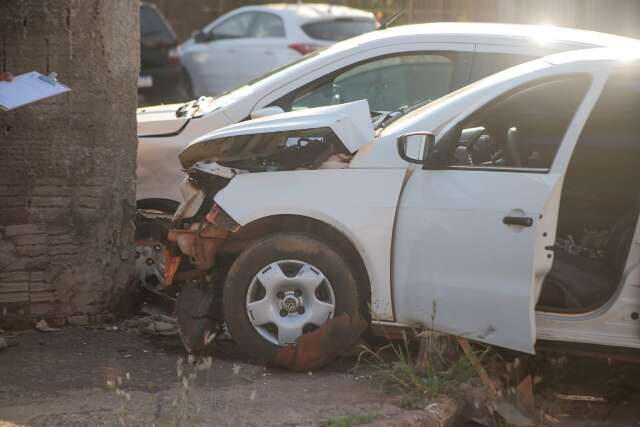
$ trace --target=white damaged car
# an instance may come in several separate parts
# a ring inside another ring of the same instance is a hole
[[[179,157],[188,175],[182,187],[184,199],[174,217],[168,243],[166,285],[182,288],[177,304],[186,345],[194,351],[218,321],[224,321],[242,350],[259,359],[283,364],[307,336],[319,336],[322,344],[355,339],[362,330],[355,318],[386,328],[418,325],[502,347],[534,354],[537,341],[557,341],[640,348],[640,232],[638,228],[640,167],[640,63],[626,51],[595,49],[560,54],[523,64],[482,80],[406,114],[372,122],[367,101],[286,113],[236,124],[197,139]],[[337,318],[350,320],[341,323],[342,330],[328,329],[325,338],[317,332]],[[300,357],[324,351],[321,344],[308,346]],[[316,357],[317,365],[326,362],[333,353]]]
[[[429,23],[394,27],[369,33],[340,42],[326,49],[316,51],[218,97],[204,97],[187,103],[140,108],[137,115],[138,139],[136,196],[138,209],[137,234],[137,276],[142,289],[156,294],[163,279],[162,245],[158,242],[164,234],[169,219],[181,201],[179,186],[184,174],[177,155],[193,140],[223,127],[248,120],[279,113],[340,104],[367,99],[372,113],[393,115],[442,96],[480,79],[515,65],[558,52],[597,47],[615,47],[638,50],[638,40],[603,33],[545,26],[475,23]]]

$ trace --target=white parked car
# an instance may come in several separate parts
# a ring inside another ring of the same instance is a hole
[[[142,108],[138,110],[138,143],[137,192],[138,207],[173,212],[181,199],[179,187],[183,174],[178,155],[191,141],[211,131],[252,118],[280,112],[337,104],[366,99],[373,111],[382,112],[396,111],[403,107],[438,98],[470,83],[514,65],[555,52],[598,46],[635,45],[636,40],[606,34],[577,30],[519,25],[455,23],[401,26],[373,32],[336,44],[322,51],[318,51],[218,98],[202,98],[191,103]]]
[[[190,75],[196,96],[207,95],[218,95],[253,79],[277,67],[297,59],[314,50],[376,29],[377,24],[373,13],[340,5],[310,4],[272,4],[240,7],[216,19],[181,45],[182,53],[182,60]]]
[[[502,347],[533,353],[537,339],[640,348],[640,230],[638,226],[640,165],[640,50],[593,49],[559,54],[523,64],[480,81],[374,128],[366,101],[281,114],[229,126],[198,139],[181,153],[182,166],[190,173],[182,188],[185,198],[175,216],[170,234],[169,265],[183,264],[175,277],[190,277],[223,300],[223,318],[235,340],[249,355],[276,362],[283,349],[339,314],[368,317],[365,307],[370,307],[371,323],[388,327],[419,325]],[[208,285],[212,270],[225,277]],[[201,298],[192,310],[206,313]]]

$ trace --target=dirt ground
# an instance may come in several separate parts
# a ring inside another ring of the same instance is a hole
[[[300,374],[251,364],[229,340],[216,344],[210,366],[196,371],[186,362],[179,367],[178,360],[186,356],[177,337],[161,338],[142,335],[136,330],[120,327],[116,329],[77,327],[49,333],[29,331],[18,334],[17,345],[0,352],[0,427],[36,426],[324,426],[329,419],[393,419],[404,411],[396,405],[398,399],[379,391],[377,386],[359,372],[353,373],[354,358],[346,358],[320,371]],[[534,360],[538,425],[555,426],[640,426],[640,365],[557,355],[545,355]],[[477,425],[466,421],[464,425]]]
[[[354,360],[344,360],[318,372],[303,374],[265,368],[248,363],[230,342],[219,344],[210,368],[197,371],[197,376],[186,389],[177,376],[177,360],[185,355],[177,338],[152,338],[141,336],[134,330],[108,330],[77,327],[49,333],[30,331],[18,335],[18,345],[0,352],[0,426],[54,426],[119,425],[120,420],[131,426],[176,425],[181,414],[188,412],[192,418],[180,421],[179,425],[240,426],[312,426],[324,424],[328,418],[356,415],[389,416],[401,411],[388,397],[375,390],[373,385],[349,373]],[[119,376],[122,381],[120,395],[106,384],[111,380],[117,382]],[[187,378],[191,370],[183,367],[183,376]]]
[[[640,426],[640,362],[628,363],[602,358],[591,358],[562,355],[545,355],[538,356],[535,378],[538,383],[536,387],[536,402],[540,419],[545,425],[579,427],[597,426],[634,427]]]

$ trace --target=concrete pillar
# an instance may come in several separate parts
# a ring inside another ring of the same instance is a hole
[[[35,70],[44,73],[56,71],[61,81],[71,87],[73,91],[7,112],[0,111],[0,325],[25,325],[37,318],[50,318],[61,322],[71,316],[90,316],[104,312],[127,287],[133,272],[133,221],[135,213],[136,124],[135,111],[137,102],[136,85],[139,66],[139,0],[0,0],[0,70],[18,74]]]

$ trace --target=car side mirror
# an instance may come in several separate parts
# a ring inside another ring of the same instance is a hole
[[[194,33],[193,38],[196,43],[205,43],[210,41],[214,39],[213,34],[211,33],[206,33],[201,30],[199,30]]]
[[[410,163],[425,165],[427,163],[435,145],[435,137],[433,134],[426,132],[415,132],[400,136],[397,140],[397,147],[399,156],[404,160]]]
[[[283,113],[285,112],[281,107],[277,106],[268,106],[270,107],[266,107],[255,110],[250,114],[250,119],[255,119],[274,115]]]

